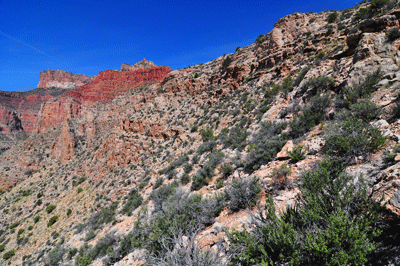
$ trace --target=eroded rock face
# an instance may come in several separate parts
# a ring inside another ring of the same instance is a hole
[[[158,66],[144,69],[140,68],[133,71],[118,71],[108,70],[100,72],[93,82],[87,84],[65,93],[61,96],[45,103],[41,106],[35,126],[34,133],[42,133],[67,119],[71,119],[81,114],[81,109],[85,106],[91,105],[100,102],[109,102],[122,93],[129,90],[145,84],[156,83],[161,81],[171,70],[169,67],[156,67]]]
[[[140,69],[145,69],[154,67],[158,67],[152,61],[148,61],[144,58],[143,60],[133,65],[126,64],[122,64],[121,69],[121,71],[132,71]]]
[[[40,73],[40,80],[37,88],[51,88],[53,87],[65,89],[72,89],[85,84],[89,83],[94,80],[95,77],[89,77],[85,75],[79,74],[73,74],[67,71],[60,70],[56,70],[48,69]]]

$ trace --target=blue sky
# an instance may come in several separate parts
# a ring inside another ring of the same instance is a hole
[[[241,0],[222,0],[185,1],[175,0],[164,1],[156,0],[85,0],[52,1],[42,0],[33,1],[23,0],[0,0],[0,90],[13,91],[22,91],[35,89],[39,81],[39,72],[48,69],[60,69],[92,76],[105,69],[119,69],[122,63],[133,64],[145,58],[159,65],[169,66],[173,69],[206,62],[214,59],[225,53],[233,53],[238,46],[242,47],[253,43],[257,36],[269,32],[277,20],[283,16],[297,12],[336,10],[352,7],[357,1],[336,1],[332,0],[320,1]]]

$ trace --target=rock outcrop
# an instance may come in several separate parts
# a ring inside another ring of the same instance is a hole
[[[48,69],[40,73],[40,80],[37,88],[51,88],[72,89],[89,83],[94,80],[95,76],[89,77],[85,75],[79,74],[73,74],[67,71],[61,70],[56,70]]]

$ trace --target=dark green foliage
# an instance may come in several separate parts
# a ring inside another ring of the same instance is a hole
[[[225,193],[226,200],[228,201],[227,207],[234,212],[253,206],[257,203],[258,195],[261,191],[261,187],[259,183],[259,178],[252,178],[248,180],[242,179],[244,180],[233,180],[231,184],[226,188]]]
[[[208,127],[205,129],[200,130],[200,134],[202,138],[203,142],[206,142],[213,139],[214,137],[213,131],[212,128]]]
[[[373,10],[377,10],[381,8],[389,2],[389,0],[371,0],[369,1],[370,5],[370,8]]]
[[[163,250],[164,246],[169,247],[174,244],[170,242],[176,232],[189,232],[193,230],[193,228],[203,228],[213,223],[214,217],[218,216],[223,207],[223,203],[222,199],[212,198],[203,199],[202,194],[190,194],[185,192],[179,188],[169,197],[163,203],[162,210],[158,211],[150,222],[150,230],[148,247],[151,252],[155,254],[160,254]]]
[[[3,259],[6,260],[7,260],[15,255],[15,250],[11,250],[3,254]]]
[[[387,36],[390,41],[393,41],[399,38],[400,36],[400,32],[399,28],[395,27],[396,28],[392,28],[387,32]]]
[[[33,220],[35,222],[33,223],[37,223],[40,219],[40,216],[35,216]]]
[[[216,143],[215,139],[212,139],[200,145],[197,151],[198,155],[201,155],[206,152],[212,152],[215,148],[217,145],[217,141]],[[194,165],[195,163],[196,165],[195,155],[192,159]]]
[[[190,175],[189,177],[188,173],[184,173],[180,178],[180,183],[183,185],[185,185],[189,183],[190,181]]]
[[[49,220],[47,224],[47,227],[49,227],[53,225],[53,224],[57,222],[58,218],[58,216],[56,215],[54,216],[52,216]]]
[[[387,164],[392,164],[396,163],[395,158],[400,151],[400,145],[398,144],[397,144],[390,150],[388,150],[384,151],[382,158],[384,162],[389,163]]]
[[[265,41],[265,37],[262,33],[261,35],[259,35],[255,41],[257,44],[260,44],[264,42]]]
[[[163,184],[164,180],[162,177],[158,177],[154,185],[153,186],[153,190],[154,190],[158,188]]]
[[[229,132],[227,135],[223,136],[222,137],[220,133],[219,139],[220,137],[221,141],[224,146],[224,148],[229,148],[234,149],[243,150],[246,145],[246,140],[249,134],[246,128],[241,127],[237,126],[233,126],[235,127],[230,128]]]
[[[217,166],[222,160],[224,156],[224,153],[218,150],[208,155],[208,160],[201,169],[199,169],[193,178],[193,182],[191,186],[191,190],[194,191],[194,190],[198,190],[204,186],[207,185],[210,180],[214,175],[214,171]]]
[[[174,193],[179,184],[175,181],[168,184],[165,184],[160,187],[156,190],[153,191],[150,197],[153,201],[155,211],[157,211],[161,210],[163,202],[171,195]]]
[[[305,157],[306,152],[303,145],[296,145],[292,150],[288,150],[287,152],[292,160],[295,162],[297,162],[304,159]]]
[[[356,14],[355,13],[355,17],[358,21],[358,19],[364,19],[368,17],[369,13],[370,12],[368,8],[360,8]]]
[[[366,122],[369,122],[377,118],[381,113],[381,108],[380,108],[374,103],[367,99],[364,99],[360,100],[356,103],[350,106],[350,109],[353,116],[357,118],[361,119]]]
[[[125,215],[131,216],[133,211],[142,204],[143,200],[143,198],[136,189],[133,188],[129,193],[126,198],[125,203],[121,211],[122,214],[127,214]]]
[[[265,208],[260,209],[259,214],[253,217],[250,231],[247,230],[228,232],[231,245],[231,252],[233,263],[244,265],[279,265],[283,264],[294,265],[362,265],[366,263],[368,253],[377,246],[373,239],[380,233],[373,225],[379,220],[380,203],[369,197],[367,186],[361,180],[356,184],[352,183],[353,177],[346,174],[344,162],[338,158],[328,158],[320,162],[316,168],[306,172],[300,177],[300,202],[295,209],[290,208],[278,218],[276,214],[272,196],[267,200]]]
[[[293,86],[297,87],[298,86],[299,86],[302,81],[303,80],[305,76],[311,68],[312,67],[306,67],[304,68],[303,68],[299,74],[293,82]]]
[[[300,91],[299,95],[305,94],[304,93],[309,90],[311,94],[311,95],[315,95],[319,92],[324,92],[332,88],[334,83],[334,79],[330,77],[323,76],[319,76],[319,77],[312,78],[305,82]],[[320,52],[319,56],[323,56],[320,59],[324,56]]]
[[[331,102],[328,95],[321,96],[317,95],[312,98],[309,104],[303,108],[301,114],[294,118],[290,123],[290,129],[291,127],[290,135],[294,138],[301,136],[320,123],[325,117],[325,113]]]
[[[371,95],[377,89],[376,85],[378,84],[382,77],[382,73],[379,67],[376,71],[366,77],[365,81],[358,85],[354,85],[353,87],[347,87],[342,90],[338,98],[336,99],[335,106],[340,108],[344,107],[349,109],[350,105],[356,103],[358,99],[367,97]]]
[[[79,185],[84,182],[87,178],[86,176],[83,176],[81,177],[77,180],[73,180],[72,184],[74,187],[78,185]]]
[[[338,16],[337,12],[333,12],[331,13],[330,13],[327,19],[327,22],[330,23],[334,23],[336,20]]]
[[[60,262],[63,261],[63,257],[67,250],[59,244],[50,251],[49,252],[45,259],[45,266],[56,266],[60,265]]]
[[[184,165],[184,171],[187,175],[188,174],[193,170],[193,164],[189,163],[188,163]]]
[[[286,137],[280,133],[287,127],[287,123],[279,123],[265,122],[267,123],[262,123],[261,128],[251,141],[249,147],[249,152],[246,156],[244,163],[244,168],[245,172],[250,173],[258,169],[261,165],[266,164],[274,159],[277,153],[281,150],[283,146],[286,142]]]
[[[3,244],[1,245],[0,246],[0,252],[3,252],[5,249],[5,245]]]
[[[55,208],[56,210],[56,206],[54,205],[48,205],[46,208],[46,212],[49,213],[51,213]]]
[[[16,222],[12,224],[11,224],[9,228],[12,229],[17,228],[15,227],[19,226],[20,222]]]
[[[66,216],[70,216],[72,214],[72,210],[70,209],[68,209],[66,214],[68,215]]]
[[[175,175],[174,170],[178,167],[182,166],[182,165],[188,161],[189,161],[189,158],[187,154],[185,152],[185,154],[176,160],[172,162],[169,166],[164,169],[159,171],[159,174],[165,174],[170,177],[176,176]],[[167,179],[171,179],[173,178],[169,178]]]
[[[86,224],[86,226],[90,228],[90,230],[96,230],[103,227],[104,224],[107,224],[114,221],[115,219],[115,212],[118,205],[118,202],[113,202],[109,207],[105,207],[96,213],[92,214],[91,216]]]
[[[232,166],[229,164],[227,163],[223,165],[220,169],[220,170],[222,174],[221,178],[224,180],[225,180],[232,174],[234,170]]]
[[[345,120],[335,124],[331,124],[325,129],[326,140],[324,148],[325,152],[332,155],[338,155],[348,157],[364,155],[363,156],[367,155],[371,152],[376,150],[383,146],[386,142],[386,138],[382,134],[378,128],[360,119],[352,117],[349,117]]]
[[[222,69],[225,70],[232,62],[232,58],[231,58],[228,56],[223,60],[222,65]]]

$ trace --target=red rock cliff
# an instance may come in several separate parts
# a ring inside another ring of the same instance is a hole
[[[51,88],[53,87],[65,89],[72,89],[85,84],[89,83],[94,80],[95,77],[90,77],[80,74],[73,74],[67,71],[59,70],[56,71],[49,69],[40,73],[40,79],[39,83],[37,87],[40,88]]]
[[[59,97],[45,103],[41,106],[35,126],[34,133],[40,133],[62,122],[67,118],[71,119],[81,114],[81,108],[86,105],[90,105],[99,102],[108,102],[112,100],[121,93],[139,86],[162,81],[167,74],[172,71],[169,67],[160,67],[157,66],[144,69],[137,69],[133,71],[118,71],[108,70],[100,72],[94,81],[70,91],[68,91]]]

